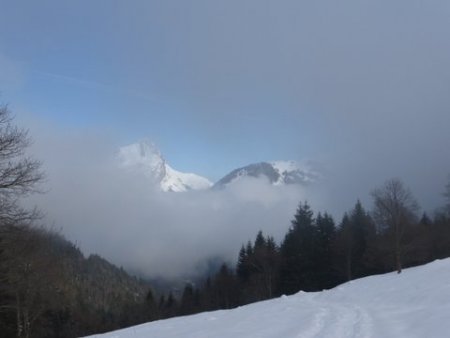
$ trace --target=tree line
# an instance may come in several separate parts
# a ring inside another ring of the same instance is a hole
[[[320,291],[357,278],[394,271],[400,274],[403,268],[419,265],[438,259],[450,257],[450,182],[445,188],[445,193],[448,203],[431,217],[424,212],[419,218],[417,203],[411,193],[399,179],[390,179],[382,186],[372,191],[373,207],[370,211],[366,210],[359,200],[337,224],[328,212],[315,213],[307,202],[300,202],[289,228],[281,243],[277,244],[271,236],[265,236],[260,230],[254,239],[241,246],[235,267],[224,264],[216,274],[208,278],[203,284],[196,287],[190,284],[186,285],[175,313],[181,315],[219,309],[227,309],[300,291]]]

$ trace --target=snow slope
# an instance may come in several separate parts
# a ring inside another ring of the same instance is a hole
[[[264,338],[357,337],[403,337],[407,338],[418,337],[450,337],[450,259],[436,261],[423,266],[404,270],[400,275],[393,273],[359,279],[327,291],[312,293],[300,292],[292,296],[283,296],[277,299],[257,303],[230,310],[217,311],[153,322],[109,333],[91,336],[106,338],[141,338],[145,337],[172,338],[223,338],[227,337]]]
[[[184,173],[176,170],[169,166],[156,146],[151,142],[144,140],[144,141],[119,148],[117,157],[122,167],[144,173],[149,179],[159,184],[162,191],[171,191],[178,192],[190,190],[195,190],[206,189],[212,186],[212,182],[201,176],[191,173]]]

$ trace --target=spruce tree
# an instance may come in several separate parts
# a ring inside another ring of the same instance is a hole
[[[369,268],[368,264],[366,261],[370,243],[375,235],[375,227],[371,218],[362,206],[361,202],[358,200],[351,214],[350,220],[351,224],[353,239],[353,249],[352,253],[353,267],[353,271],[354,277],[358,278],[366,275]]]
[[[261,230],[260,230],[257,235],[255,240],[255,244],[254,245],[255,251],[258,250],[265,248],[266,244],[266,240]]]
[[[242,246],[239,253],[238,260],[236,268],[237,275],[240,281],[241,282],[245,282],[248,280],[249,274],[249,267],[248,263],[249,257],[248,257],[246,248],[245,248],[243,244]]]
[[[312,276],[313,264],[313,252],[316,244],[314,224],[313,212],[307,202],[300,203],[290,227],[281,246],[282,263],[280,277],[280,290],[282,293],[291,294],[301,290],[305,290],[309,291],[315,289]]]
[[[338,283],[333,265],[333,246],[336,230],[334,220],[326,211],[323,215],[318,214],[316,218],[316,226],[317,244],[314,256],[316,274],[315,278],[319,289],[326,289],[334,286]]]
[[[192,284],[188,283],[189,284],[186,284],[184,289],[183,292],[180,305],[180,309],[179,313],[182,315],[186,315],[190,314],[195,313],[195,293]]]
[[[345,213],[340,225],[336,239],[336,249],[338,254],[340,270],[344,279],[348,281],[352,279],[364,276],[373,271],[373,262],[371,262],[374,249],[376,230],[373,222],[370,216],[365,210],[358,199],[353,209],[349,213]]]

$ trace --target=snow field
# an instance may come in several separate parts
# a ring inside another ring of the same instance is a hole
[[[401,274],[393,273],[367,277],[344,284],[330,290],[313,293],[300,292],[294,295],[256,303],[230,310],[223,310],[158,321],[108,333],[91,336],[101,338],[139,338],[143,337],[166,338],[228,338],[234,337],[257,338],[315,338],[328,337],[338,338],[401,337],[407,338],[420,337],[450,337],[450,259],[435,261],[426,265],[404,270]]]

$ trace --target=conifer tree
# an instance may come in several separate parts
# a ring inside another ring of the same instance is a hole
[[[359,199],[352,210],[350,219],[353,238],[352,258],[353,262],[353,275],[358,278],[366,275],[366,269],[368,269],[368,264],[366,261],[370,247],[370,243],[374,238],[376,230],[371,217],[364,209]]]
[[[246,252],[247,256],[251,256],[253,253],[253,247],[251,241],[248,241],[247,244],[246,248]]]
[[[149,289],[146,295],[145,300],[145,305],[146,317],[151,321],[159,318],[159,310],[158,306],[154,297],[153,290]]]
[[[340,225],[336,239],[336,248],[340,260],[339,264],[341,268],[340,270],[344,272],[345,280],[349,280],[361,277],[367,274],[372,269],[370,259],[373,254],[376,230],[371,217],[364,209],[359,199],[353,208],[349,213],[345,213]]]
[[[338,233],[337,238],[336,246],[338,252],[342,258],[343,264],[339,264],[339,266],[344,266],[345,276],[345,280],[350,281],[352,277],[353,249],[354,241],[350,219],[347,213],[345,213],[340,224]]]
[[[335,238],[335,232],[336,232],[334,220],[326,211],[323,215],[319,213],[316,218],[316,225],[317,243],[315,255],[315,260],[316,280],[318,288],[323,289],[329,288],[334,286],[337,284],[335,271],[333,265],[333,245]]]
[[[185,287],[183,291],[183,292],[180,305],[180,314],[182,315],[186,315],[194,313],[196,309],[195,308],[195,293],[192,284],[188,283]]]
[[[230,269],[226,264],[222,264],[221,268],[215,278],[213,287],[213,291],[215,295],[215,301],[216,308],[224,309],[228,309],[233,307],[238,304],[238,293],[236,280],[234,275]]]
[[[257,249],[258,250],[265,248],[266,244],[266,240],[261,230],[257,233],[254,246],[256,252]]]
[[[165,304],[164,315],[165,318],[169,318],[175,316],[177,312],[177,309],[178,305],[176,300],[172,292],[170,292],[167,298],[167,300]]]
[[[242,246],[239,253],[238,260],[236,268],[237,275],[239,279],[241,282],[245,282],[248,280],[249,274],[249,268],[248,264],[249,257],[248,257],[246,248],[245,248],[243,244]]]
[[[425,211],[422,215],[422,216],[419,222],[420,224],[426,226],[430,226],[432,224],[432,220],[430,218]]]
[[[283,293],[291,294],[301,290],[313,290],[315,289],[311,274],[313,262],[312,254],[316,245],[314,223],[313,212],[307,202],[300,204],[292,221],[291,226],[287,233],[281,246],[282,262],[280,280],[280,291]]]

